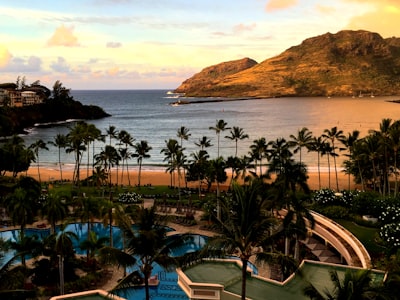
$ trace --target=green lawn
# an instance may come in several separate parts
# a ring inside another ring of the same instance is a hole
[[[362,226],[348,220],[343,220],[339,219],[334,221],[336,221],[355,235],[360,241],[364,245],[371,256],[378,256],[386,249],[379,245],[376,240],[379,236],[378,237],[379,232],[379,228],[375,228]]]

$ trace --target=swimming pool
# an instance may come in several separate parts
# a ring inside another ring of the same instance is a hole
[[[153,275],[157,275],[159,281],[159,285],[154,287],[150,287],[150,295],[153,300],[160,300],[168,298],[173,300],[184,299],[189,299],[177,283],[178,276],[175,271],[170,272],[166,271],[157,264],[153,265]],[[199,250],[207,243],[207,237],[199,234],[184,234],[183,244],[171,249],[170,255],[174,257]],[[67,225],[64,231],[69,231],[73,232],[78,236],[78,240],[74,240],[73,243],[76,253],[84,255],[86,252],[79,249],[79,244],[87,238],[88,232],[88,228],[87,223],[72,223]],[[129,300],[144,299],[145,295],[145,290],[142,286],[137,288],[130,288],[118,290],[116,294]],[[91,230],[95,232],[99,238],[109,236],[109,226],[105,226],[101,223],[91,223]],[[42,240],[50,234],[50,229],[41,229],[29,228],[24,231],[27,236],[37,235]],[[0,232],[0,238],[17,242],[20,230],[8,230]],[[113,246],[120,249],[122,248],[122,237],[121,230],[117,227],[113,226]],[[15,254],[9,250],[3,262],[4,263],[10,259]],[[127,269],[128,273],[138,269],[138,265]],[[172,235],[167,238],[171,241],[179,235]],[[171,227],[167,227],[167,231],[173,231]],[[59,231],[58,227],[55,231]]]

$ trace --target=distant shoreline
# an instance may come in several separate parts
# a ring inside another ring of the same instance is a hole
[[[264,99],[266,100],[271,98],[267,98],[261,97],[262,98],[256,97],[243,97],[245,98],[239,97],[241,98],[212,98],[205,100],[197,100],[193,101],[185,100],[178,100],[174,102],[168,103],[173,106],[186,105],[192,104],[207,103],[225,102],[240,101],[257,100]]]

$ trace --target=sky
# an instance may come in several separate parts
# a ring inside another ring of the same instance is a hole
[[[304,39],[328,33],[335,33],[342,30],[366,30],[379,33],[383,38],[400,37],[400,0],[55,0],[0,0],[0,82],[16,82],[18,77],[24,77],[27,85],[37,80],[51,89],[56,80],[60,80],[64,86],[73,90],[98,89],[175,89],[186,79],[208,66],[223,62],[249,57],[260,62],[279,54],[292,46],[300,44]]]

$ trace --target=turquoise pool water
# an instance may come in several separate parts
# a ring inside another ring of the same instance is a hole
[[[160,282],[158,286],[150,288],[151,299],[155,300],[170,299],[174,300],[183,299],[189,299],[186,295],[180,288],[177,283],[178,277],[176,271],[168,272],[158,265],[154,263],[153,270],[153,275],[157,275]],[[202,248],[207,243],[207,237],[202,235],[194,234],[185,234],[185,238],[182,244],[171,249],[170,256],[180,256],[186,253],[194,252]],[[78,236],[78,240],[73,241],[76,253],[84,255],[85,251],[80,250],[79,244],[87,238],[88,230],[87,223],[70,223],[65,230],[73,232]],[[129,300],[144,299],[145,295],[144,288],[130,288],[116,291],[116,294]],[[92,223],[91,227],[98,237],[109,237],[109,226],[104,227],[102,223]],[[37,235],[41,240],[50,234],[50,229],[26,229],[26,235],[30,236]],[[18,241],[19,230],[7,230],[0,233],[0,238],[5,240]],[[113,227],[113,246],[122,249],[122,237],[121,230],[117,227]],[[3,264],[15,254],[12,252],[7,252]],[[135,266],[127,270],[131,272],[139,268]],[[168,237],[171,241],[177,236],[172,235]],[[167,230],[172,231],[173,229],[167,227]]]

